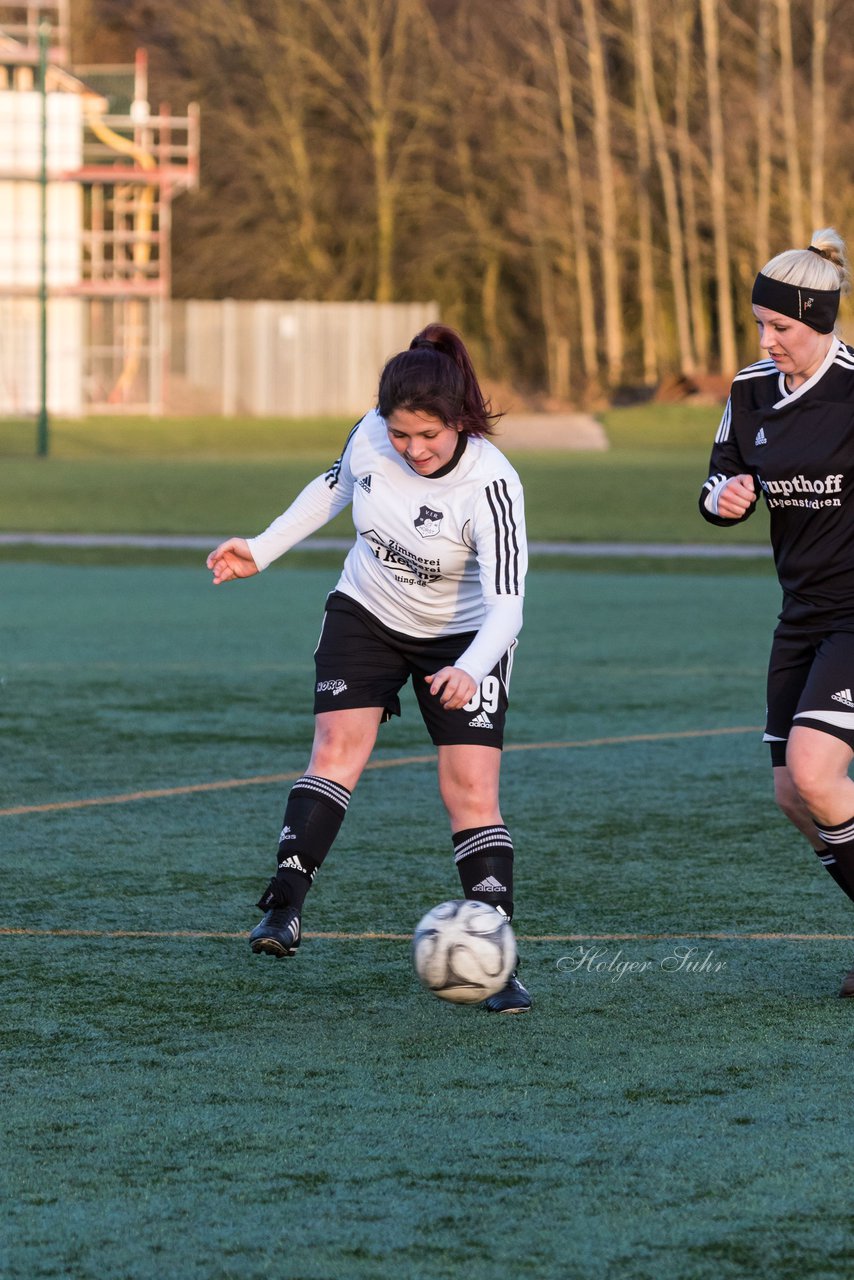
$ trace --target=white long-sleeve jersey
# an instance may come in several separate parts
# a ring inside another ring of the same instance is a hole
[[[521,627],[527,552],[522,488],[519,477],[504,455],[485,438],[464,437],[453,461],[431,476],[418,475],[391,445],[384,420],[373,410],[353,428],[341,456],[324,475],[317,477],[263,533],[248,542],[258,569],[263,569],[351,504],[357,538],[346,559],[337,590],[355,599],[390,629],[419,639],[475,631],[477,635],[456,663],[479,683],[514,642]]]

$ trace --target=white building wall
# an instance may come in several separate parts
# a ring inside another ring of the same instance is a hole
[[[0,91],[0,414],[35,413],[40,408],[40,329],[37,293],[40,282],[41,244],[41,96],[38,92]],[[59,416],[78,416],[82,410],[82,309],[77,298],[53,297],[48,306],[48,409]],[[47,196],[47,289],[70,287],[80,282],[82,255],[83,201],[81,185],[74,182],[49,181]],[[83,122],[81,98],[71,93],[49,93],[47,100],[47,164],[49,176],[78,169],[82,161]]]
[[[0,297],[0,416],[34,415],[40,410],[40,312],[37,298]],[[48,363],[47,396],[49,412],[57,416],[78,417],[84,412],[82,379],[83,355],[83,300],[72,297],[50,299],[48,305]]]

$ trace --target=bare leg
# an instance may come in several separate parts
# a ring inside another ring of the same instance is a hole
[[[452,831],[502,823],[499,799],[501,753],[497,748],[473,744],[439,746],[438,753],[439,786],[441,796],[449,817]]]
[[[352,791],[359,779],[372,753],[383,712],[381,708],[360,708],[318,713],[315,719],[315,736],[307,773],[335,781]]]
[[[854,781],[847,775],[854,753],[848,745],[840,739],[816,729],[799,726],[792,729],[787,752],[787,766],[792,782],[808,813],[815,823],[820,825],[837,826],[854,818]]]
[[[774,767],[774,786],[776,802],[786,817],[805,837],[817,853],[825,847],[802,798],[795,787],[787,766]]]

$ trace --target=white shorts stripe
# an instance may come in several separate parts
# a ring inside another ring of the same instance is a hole
[[[810,710],[798,712],[794,718],[796,720],[803,718],[820,721],[836,727],[854,731],[854,711],[839,711],[823,709],[821,710]]]

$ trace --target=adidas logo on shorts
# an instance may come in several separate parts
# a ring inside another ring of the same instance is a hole
[[[470,721],[469,722],[469,727],[475,727],[487,729],[491,729],[494,727],[486,712],[482,712]]]
[[[833,700],[840,702],[850,707],[854,708],[854,699],[852,699],[852,692],[850,688],[846,688],[831,695]]]

